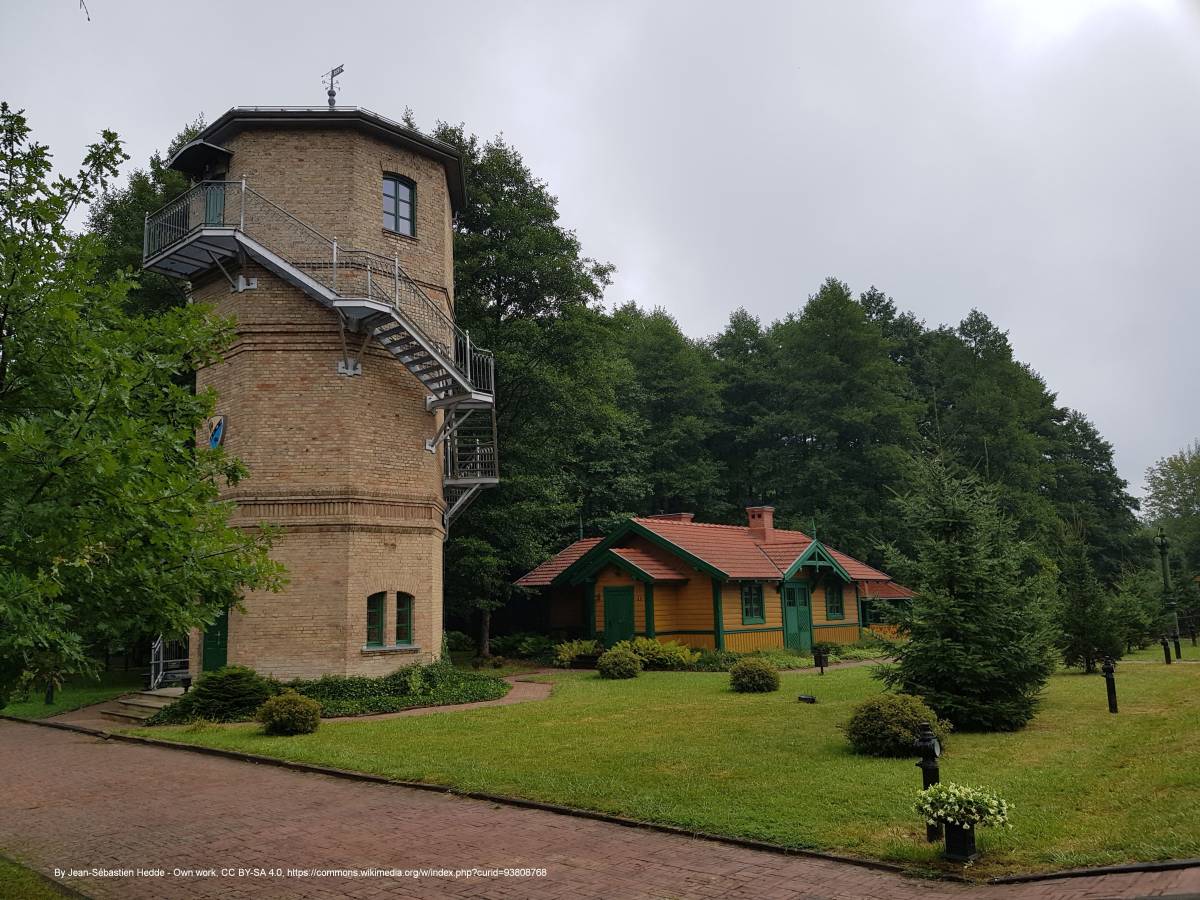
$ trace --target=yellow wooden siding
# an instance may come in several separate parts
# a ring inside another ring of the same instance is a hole
[[[747,628],[782,628],[782,609],[779,583],[762,583],[764,606],[765,622],[758,624],[743,623],[741,597],[741,581],[731,581],[724,583],[722,591],[722,607],[724,628],[727,632]]]
[[[700,631],[711,632],[713,628],[713,611],[711,578],[697,574],[684,584],[655,584],[654,589],[655,633],[671,631]]]
[[[825,576],[815,585],[811,585],[812,595],[812,613],[814,626],[827,624],[848,625],[853,624],[857,627],[858,619],[858,607],[853,583],[843,585],[843,601],[844,617],[839,619],[828,619],[826,611],[826,578],[831,576]]]
[[[613,565],[609,565],[597,573],[594,588],[596,637],[603,639],[604,631],[604,588],[632,587],[634,592],[634,632],[645,632],[645,603],[644,584]]]
[[[739,652],[748,652],[759,649],[780,648],[784,646],[783,634],[782,630],[761,632],[729,633],[725,634],[725,645],[726,649]]]
[[[887,639],[897,639],[899,636],[899,630],[898,626],[892,624],[874,623],[868,626],[870,631],[875,633]]]
[[[852,643],[857,642],[860,638],[860,631],[857,624],[832,624],[830,625],[814,625],[813,634],[813,642]]]

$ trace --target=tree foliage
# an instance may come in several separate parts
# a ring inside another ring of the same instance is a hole
[[[0,691],[23,671],[68,673],[88,670],[91,646],[158,634],[177,635],[210,621],[239,598],[242,589],[275,587],[281,574],[266,556],[267,535],[238,532],[227,525],[228,506],[217,502],[218,482],[241,479],[244,467],[221,452],[194,447],[194,435],[214,405],[212,394],[196,395],[178,384],[182,374],[215,359],[230,337],[229,327],[198,306],[174,309],[152,318],[128,314],[125,305],[132,281],[102,272],[97,239],[72,236],[63,223],[73,206],[91,201],[108,184],[123,156],[117,136],[108,131],[90,148],[78,176],[50,179],[51,157],[46,147],[32,143],[25,118],[5,105],[0,105],[0,462],[6,484],[0,503]]]
[[[1023,727],[1033,716],[1040,693],[1055,664],[1054,633],[1046,614],[1054,599],[1052,564],[1037,560],[1031,549],[1017,538],[1015,525],[1001,510],[997,489],[973,473],[961,474],[940,458],[916,458],[912,474],[913,490],[898,500],[904,529],[913,538],[911,554],[892,548],[887,556],[893,571],[916,589],[916,595],[899,620],[911,639],[895,647],[896,664],[880,668],[880,677],[893,689],[923,698],[933,710],[960,730],[1013,730]]]
[[[1087,673],[1094,672],[1099,661],[1106,657],[1120,658],[1124,647],[1124,631],[1115,600],[1102,585],[1091,564],[1082,536],[1076,531],[1064,536],[1059,577],[1060,591],[1059,621],[1061,626],[1060,647],[1066,665],[1083,668]]]

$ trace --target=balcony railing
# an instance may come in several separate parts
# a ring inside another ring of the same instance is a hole
[[[145,218],[144,261],[151,261],[206,230],[231,230],[241,232],[341,298],[364,298],[389,305],[398,311],[406,325],[452,363],[475,391],[491,394],[495,389],[493,353],[474,344],[469,335],[401,268],[398,257],[390,258],[364,250],[344,248],[247,186],[244,181],[210,181],[202,182]]]

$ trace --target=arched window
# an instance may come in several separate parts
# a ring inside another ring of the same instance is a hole
[[[367,599],[366,644],[370,646],[382,646],[384,638],[384,621],[386,597],[385,591],[370,595]]]
[[[395,644],[400,645],[411,645],[413,641],[413,596],[407,593],[398,592],[396,596],[396,621]]]
[[[397,175],[384,175],[383,180],[383,225],[386,230],[409,236],[415,236],[415,212],[416,192],[415,183],[408,179]]]

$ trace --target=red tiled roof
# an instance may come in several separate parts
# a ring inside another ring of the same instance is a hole
[[[600,542],[602,538],[597,537],[582,539],[573,543],[516,581],[516,585],[522,587],[538,587],[549,586],[554,578]]]
[[[637,567],[657,581],[687,580],[690,576],[685,572],[670,565],[641,548],[625,546],[611,548],[611,552]]]
[[[889,580],[885,582],[873,582],[866,586],[864,597],[880,599],[911,599],[915,593],[908,588]]]
[[[650,530],[696,557],[724,572],[732,579],[756,579],[771,580],[780,578],[780,570],[761,550],[752,538],[748,527],[717,525],[649,518],[634,518],[637,524]]]
[[[755,541],[749,526],[722,525],[694,522],[679,514],[669,517],[639,517],[632,521],[700,560],[719,570],[731,579],[778,580],[814,541],[802,532],[775,528],[768,543]],[[825,547],[854,581],[871,583],[870,595],[879,598],[905,598],[913,596],[911,592],[893,582],[887,574],[839,551]],[[604,539],[588,538],[574,543],[517,581],[517,586],[530,587],[548,586],[553,579]],[[689,577],[683,567],[675,568],[658,553],[652,553],[641,547],[622,546],[610,548],[612,552],[641,569],[657,580],[670,580]]]
[[[839,551],[827,547],[830,553],[843,567],[854,581],[890,581],[890,576]]]

